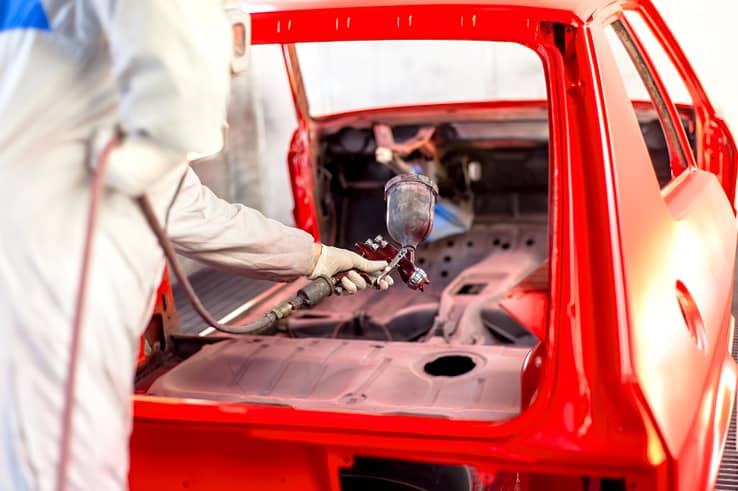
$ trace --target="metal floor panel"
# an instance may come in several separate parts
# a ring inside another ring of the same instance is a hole
[[[293,339],[281,337],[241,336],[207,346],[159,378],[149,389],[148,394],[171,397],[277,405],[316,410],[361,412],[377,414],[414,414],[486,421],[499,421],[518,416],[520,409],[520,369],[530,349],[508,346],[459,346],[429,343],[382,342],[357,340],[319,339]]]
[[[253,279],[222,272],[211,268],[207,268],[194,274],[189,277],[192,286],[206,308],[217,320],[221,319],[274,284],[273,282]],[[180,285],[173,285],[173,292],[176,306],[181,324],[183,334],[197,334],[207,327],[204,322],[197,314],[187,299]]]

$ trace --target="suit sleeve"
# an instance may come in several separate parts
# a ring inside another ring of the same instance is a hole
[[[192,169],[188,168],[181,188],[170,210],[167,230],[170,238],[173,242],[178,253],[223,270],[253,277],[281,281],[290,280],[309,273],[313,251],[313,237],[308,233],[267,218],[257,211],[240,204],[233,204],[219,198],[208,188],[202,184]]]
[[[127,134],[146,139],[168,155],[156,181],[136,186],[144,190],[162,180],[180,165],[187,152],[207,153],[219,135],[225,118],[230,79],[231,35],[222,0],[91,0],[108,42],[119,93],[119,120]],[[168,233],[179,253],[218,268],[250,276],[275,280],[288,280],[308,273],[312,257],[313,239],[309,234],[266,218],[256,210],[220,199],[201,183],[193,171],[188,168],[182,187],[169,213]],[[131,159],[126,165],[151,165],[157,158]],[[134,174],[129,167],[126,174]]]

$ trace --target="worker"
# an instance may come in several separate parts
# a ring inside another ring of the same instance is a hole
[[[0,490],[122,490],[127,488],[128,448],[132,417],[130,397],[139,336],[151,313],[164,263],[162,253],[134,199],[146,192],[179,252],[214,266],[253,277],[282,280],[356,270],[376,275],[387,263],[367,261],[352,252],[315,243],[308,233],[279,224],[244,206],[224,202],[203,186],[184,160],[188,152],[205,152],[218,135],[225,117],[232,40],[221,0],[7,0],[0,2],[0,191],[2,197],[0,244]],[[70,354],[72,318],[77,294],[92,168],[110,142],[121,140],[112,151],[95,236],[72,409],[71,441],[67,478],[61,487],[55,482],[60,455],[60,433]],[[342,284],[349,293],[367,287],[366,282],[355,271]]]

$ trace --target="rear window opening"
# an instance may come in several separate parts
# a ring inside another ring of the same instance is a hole
[[[314,43],[301,43],[296,46],[311,115],[319,117],[331,114],[381,107],[505,100],[545,100],[547,96],[545,79],[540,60],[532,49],[513,43],[477,41],[408,40],[386,40]]]

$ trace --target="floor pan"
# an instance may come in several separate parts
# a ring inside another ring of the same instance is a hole
[[[254,337],[244,336],[207,346],[156,381],[148,392],[153,395],[235,402],[255,403],[335,411],[354,411],[383,414],[417,414],[462,419],[489,420],[505,420],[520,413],[520,380],[522,363],[529,350],[525,348],[505,346],[453,346],[444,344],[366,341],[331,339],[296,339],[277,337]]]

